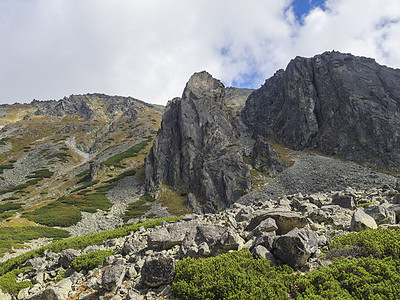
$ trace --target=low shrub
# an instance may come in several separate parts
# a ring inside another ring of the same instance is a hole
[[[21,208],[22,206],[22,204],[20,203],[16,203],[11,202],[7,203],[0,205],[0,213],[1,213],[12,210],[17,210]]]
[[[51,178],[54,173],[55,172],[52,172],[47,169],[42,169],[40,170],[39,170],[32,172],[32,174],[27,177],[30,178],[39,178],[37,179]]]
[[[247,250],[243,250],[238,252],[237,251],[206,259],[198,259],[188,258],[177,262],[175,270],[175,277],[172,287],[172,291],[173,295],[181,299],[287,299],[291,284],[295,277],[290,275],[293,271],[289,266],[275,267],[271,265],[270,261],[263,259],[254,259],[251,253]]]
[[[14,168],[13,164],[7,164],[5,165],[0,165],[0,174],[3,174],[4,170],[7,169],[12,169]]]
[[[133,146],[127,150],[111,157],[105,161],[101,163],[107,165],[112,165],[116,167],[121,167],[122,169],[121,162],[123,159],[135,156],[139,152],[147,146],[147,144],[152,140],[149,138]]]
[[[139,199],[139,200],[129,204],[125,211],[123,216],[122,217],[122,218],[125,222],[133,218],[137,218],[141,216],[146,212],[151,209],[151,205],[146,205],[147,201],[143,199]]]
[[[68,227],[73,225],[80,221],[82,217],[79,209],[75,206],[69,205],[56,201],[30,212],[24,212],[23,216],[32,221],[43,225],[52,226]]]
[[[29,269],[31,269],[31,267],[25,267],[25,268],[14,270],[5,274],[5,275],[0,278],[0,287],[3,292],[11,294],[15,296],[17,296],[20,290],[24,288],[31,287],[29,288],[33,287],[33,285],[30,281],[26,281],[18,282],[16,280],[17,275]]]
[[[91,270],[102,264],[105,258],[115,253],[115,251],[111,250],[98,250],[100,251],[95,251],[85,254],[82,255],[78,257],[71,262],[71,267],[78,272],[82,270]]]

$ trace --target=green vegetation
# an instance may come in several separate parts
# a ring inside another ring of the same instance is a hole
[[[3,174],[4,170],[7,169],[12,169],[14,168],[13,164],[7,164],[5,165],[0,165],[0,174]]]
[[[140,199],[128,205],[128,206],[122,218],[125,222],[129,220],[129,219],[141,217],[143,215],[149,210],[151,209],[151,205],[146,204],[149,202],[153,202],[157,199],[154,198],[150,195],[146,193],[140,197]]]
[[[2,221],[11,217],[16,213],[13,211],[9,212],[1,213],[0,216],[0,221]]]
[[[172,291],[174,296],[184,299],[288,299],[288,293],[290,285],[294,280],[294,276],[288,275],[294,271],[289,266],[275,267],[267,260],[263,259],[254,259],[248,250],[244,250],[239,252],[233,252],[210,258],[204,259],[196,259],[188,258],[178,262],[175,269],[175,279],[172,285]]]
[[[22,204],[20,203],[14,203],[11,202],[7,203],[0,205],[0,213],[1,213],[12,210],[17,210],[21,208],[22,206]]]
[[[10,138],[4,138],[0,139],[0,146],[2,146],[6,145],[7,141],[9,141]]]
[[[78,272],[82,270],[91,270],[102,264],[105,258],[115,253],[115,251],[111,250],[98,250],[100,251],[95,251],[85,254],[82,255],[78,257],[71,262],[71,267]]]
[[[106,196],[105,193],[97,193],[80,195],[64,199],[62,202],[63,203],[70,206],[75,207],[83,211],[94,213],[99,209],[106,211],[112,207],[112,203],[110,201]]]
[[[49,160],[54,159],[58,160],[64,163],[68,162],[68,158],[73,156],[63,152],[56,152],[58,153],[53,153],[46,156],[44,157]]]
[[[133,146],[124,152],[119,153],[107,159],[106,161],[102,162],[103,164],[108,165],[114,165],[112,166],[123,168],[122,164],[121,166],[121,161],[126,158],[132,157],[138,155],[136,154],[147,146],[147,144],[152,140],[149,138]]]
[[[134,176],[136,174],[136,170],[132,169],[133,170],[129,170],[122,173],[118,175],[114,178],[113,178],[109,180],[105,182],[107,183],[113,183],[117,181],[121,180],[128,176]]]
[[[79,209],[76,206],[68,205],[56,201],[30,212],[24,212],[23,216],[32,221],[43,225],[52,226],[68,227],[73,225],[80,221],[82,217]]]
[[[41,179],[34,179],[30,180],[25,183],[18,185],[14,187],[9,187],[11,188],[5,189],[0,191],[0,195],[5,194],[11,192],[19,191],[23,192],[22,190],[30,186],[36,185]]]
[[[24,263],[29,259],[35,257],[39,257],[43,255],[44,251],[48,249],[54,252],[60,252],[66,249],[78,249],[82,250],[88,246],[94,245],[98,245],[107,240],[124,236],[126,236],[129,232],[136,231],[141,227],[148,228],[152,228],[159,225],[164,221],[169,222],[175,222],[182,218],[176,217],[168,217],[159,219],[151,220],[133,225],[131,225],[112,230],[90,234],[83,236],[59,240],[38,249],[32,250],[14,258],[11,258],[4,262],[0,263],[0,275],[3,275]]]
[[[61,267],[55,279],[54,280],[55,284],[56,283],[66,278],[66,274],[64,269]]]
[[[359,207],[368,207],[368,206],[376,204],[377,203],[370,202],[366,202],[368,203],[363,203],[356,205]]]
[[[10,272],[9,272],[0,278],[0,288],[1,288],[3,292],[9,293],[15,296],[17,296],[20,290],[29,287],[33,287],[33,285],[30,281],[26,281],[18,282],[16,280],[17,275],[24,272],[25,271],[31,269],[31,267],[25,267],[25,268],[14,270]]]
[[[32,174],[27,177],[30,178],[36,178],[38,179],[51,178],[54,173],[55,172],[52,172],[47,169],[42,169],[40,170],[39,170],[32,172]]]
[[[78,188],[74,189],[71,193],[73,193],[77,192],[81,190],[87,189],[89,187],[96,185],[99,181],[100,180],[95,180],[93,181],[85,182],[83,185]]]
[[[292,269],[286,266],[278,267],[272,267],[269,262],[263,259],[254,259],[247,250],[239,252],[232,252],[216,257],[204,259],[186,259],[177,263],[175,271],[175,279],[172,285],[172,293],[181,299],[325,299],[399,299],[400,283],[400,231],[393,231],[386,229],[376,229],[334,237],[329,246],[327,257],[334,260],[332,265],[307,273],[293,273]]]
[[[45,227],[43,226],[23,226],[19,227],[0,227],[0,255],[6,252],[12,251],[12,246],[23,243],[29,240],[45,237],[50,238],[59,239],[68,237],[70,235],[67,231],[59,229]]]

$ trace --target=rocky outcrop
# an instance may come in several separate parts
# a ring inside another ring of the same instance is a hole
[[[398,84],[400,80],[400,70],[394,69],[379,65],[372,59],[335,52],[326,52],[311,58],[297,57],[290,62],[285,70],[278,70],[261,88],[250,95],[242,112],[242,117],[255,136],[260,135],[272,140],[276,140],[296,150],[311,148],[328,155],[338,155],[346,159],[387,170],[398,170],[400,166],[400,89]]]
[[[170,101],[163,116],[161,128],[158,133],[150,153],[145,162],[145,184],[148,191],[155,192],[163,182],[177,190],[181,188],[198,192],[203,200],[202,205],[206,211],[213,211],[222,209],[229,206],[239,198],[242,192],[248,189],[252,183],[249,167],[243,161],[238,143],[238,131],[234,124],[233,117],[224,100],[225,94],[225,86],[206,72],[201,72],[193,75],[187,84],[182,97]]]

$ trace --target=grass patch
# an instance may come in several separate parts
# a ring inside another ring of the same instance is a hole
[[[120,164],[123,159],[135,156],[139,152],[146,147],[149,142],[151,142],[150,138],[147,139],[133,146],[127,150],[111,157],[102,163],[109,166],[113,165],[113,166],[122,168],[124,167]]]
[[[52,160],[53,159],[58,160],[64,163],[68,162],[68,159],[73,156],[63,152],[59,152],[57,153],[50,154],[44,157],[48,160]]]
[[[151,205],[146,205],[147,201],[141,199],[129,204],[125,211],[124,216],[123,214],[122,218],[125,222],[129,220],[129,219],[136,218],[143,216],[147,211],[151,209]]]
[[[100,251],[95,251],[85,254],[81,255],[75,259],[71,262],[71,266],[74,270],[78,272],[82,270],[91,270],[102,264],[105,258],[109,256],[114,254],[116,252],[113,250],[98,250]]]
[[[100,182],[98,181],[100,180],[96,180],[92,181],[86,182],[79,187],[75,189],[70,193],[73,193],[78,192],[78,191],[86,189],[95,185]]]
[[[128,176],[134,176],[136,174],[136,170],[134,169],[130,170],[129,170],[122,173],[116,176],[116,177],[106,181],[105,183],[113,183],[117,181],[121,180]]]
[[[36,185],[41,179],[33,179],[31,180],[30,180],[25,183],[18,185],[17,186],[8,188],[0,191],[0,195],[5,194],[7,193],[21,190],[21,192],[25,192],[22,190],[30,186]]]
[[[167,186],[163,186],[161,195],[160,200],[163,206],[167,207],[167,208],[169,212],[170,213],[174,215],[182,215],[189,214],[190,212],[189,208],[185,205],[187,197],[185,196],[181,196],[179,192],[174,191],[168,187]]]
[[[80,221],[82,217],[79,209],[76,206],[68,205],[56,201],[30,212],[24,212],[23,216],[31,221],[44,225],[49,226],[53,226],[68,227],[73,225]]]
[[[70,235],[67,231],[60,229],[52,228],[41,226],[22,226],[18,227],[0,227],[0,254],[12,251],[12,246],[23,243],[30,240],[44,237],[58,239],[66,238]]]
[[[11,217],[14,216],[15,212],[13,211],[9,212],[0,213],[0,221],[2,221]]]

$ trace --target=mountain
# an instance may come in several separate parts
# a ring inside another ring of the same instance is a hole
[[[337,298],[362,298],[375,296],[396,300],[398,288],[400,197],[399,165],[400,151],[399,137],[400,71],[379,65],[372,59],[336,52],[327,52],[310,58],[295,57],[284,70],[279,70],[257,90],[227,87],[206,71],[193,74],[184,88],[182,96],[169,101],[166,107],[148,104],[135,98],[97,94],[75,95],[55,100],[0,106],[0,261],[0,299],[199,299],[252,298],[256,299]]]

